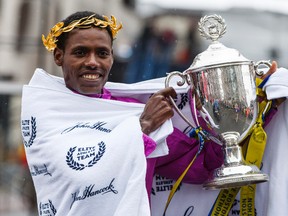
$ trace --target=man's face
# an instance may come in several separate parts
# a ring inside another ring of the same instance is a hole
[[[82,94],[100,94],[104,85],[108,79],[109,73],[113,63],[113,52],[111,39],[106,29],[94,28],[90,28],[86,29],[75,29],[70,32],[65,44],[65,51],[56,48],[54,52],[54,58],[55,62],[58,66],[62,66],[63,73],[65,82],[67,87],[76,91]]]

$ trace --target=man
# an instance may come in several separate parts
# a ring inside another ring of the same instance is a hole
[[[53,52],[55,63],[62,68],[64,79],[50,75],[41,69],[37,69],[29,84],[23,88],[22,109],[21,120],[23,140],[30,170],[36,190],[39,215],[120,215],[143,216],[150,215],[149,197],[155,166],[159,173],[166,173],[168,177],[177,178],[186,167],[176,167],[175,172],[164,167],[172,162],[176,164],[179,159],[188,152],[193,157],[198,149],[198,142],[182,132],[188,126],[183,124],[178,128],[173,129],[170,119],[174,114],[169,97],[176,98],[176,91],[172,88],[165,88],[155,93],[155,89],[151,89],[152,96],[146,97],[144,105],[138,100],[132,98],[115,96],[105,87],[113,61],[113,52],[112,45],[117,33],[121,28],[114,17],[109,18],[87,11],[74,13],[54,26],[46,38],[42,36],[43,43],[48,50]],[[213,169],[222,163],[222,156],[220,146],[211,142],[201,153],[195,164],[196,171],[191,169],[184,181],[201,183]],[[180,104],[190,109],[185,96]],[[162,160],[162,156],[168,154],[169,147],[169,157]]]

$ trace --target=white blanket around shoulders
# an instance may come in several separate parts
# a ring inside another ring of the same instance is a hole
[[[88,97],[74,93],[65,87],[63,78],[50,75],[41,69],[37,69],[28,85],[23,86],[21,119],[22,135],[29,166],[37,193],[38,210],[40,215],[83,215],[87,216],[102,215],[137,215],[146,216],[150,215],[149,203],[145,185],[146,167],[146,159],[144,153],[144,146],[139,119],[145,104],[132,103]],[[168,153],[166,138],[173,130],[172,121],[168,120],[156,131],[149,136],[156,141],[157,147],[150,157],[157,157]],[[155,90],[163,88],[157,84],[156,88],[146,82],[146,90],[150,87],[150,91],[146,91],[144,98],[148,97]],[[129,83],[119,89],[125,89],[120,96],[128,98],[131,92],[126,90]],[[111,89],[112,94],[118,92],[116,88]],[[133,86],[132,91],[137,86]]]

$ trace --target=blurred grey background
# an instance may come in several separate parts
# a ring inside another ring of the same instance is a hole
[[[227,26],[227,32],[220,40],[225,46],[239,50],[245,57],[256,62],[260,60],[277,60],[279,67],[288,67],[288,0],[243,0],[239,1],[233,0],[156,0],[55,0],[0,0],[0,132],[0,216],[33,216],[37,214],[33,184],[31,180],[23,149],[20,128],[20,115],[21,93],[22,86],[28,83],[36,67],[45,69],[49,73],[61,76],[61,70],[54,65],[52,54],[46,51],[41,40],[41,34],[47,35],[51,27],[75,11],[84,10],[91,10],[108,16],[115,15],[118,21],[123,23],[124,28],[119,33],[114,43],[115,62],[110,75],[110,81],[130,83],[165,76],[167,72],[177,70],[182,71],[189,67],[196,55],[206,49],[210,42],[201,37],[197,29],[199,19],[205,15],[217,14],[224,18]]]

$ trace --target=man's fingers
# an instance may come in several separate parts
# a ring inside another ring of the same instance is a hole
[[[277,67],[277,62],[276,61],[272,61],[272,64],[269,70],[268,69],[268,73],[272,73],[271,74],[275,72],[276,71],[278,66]]]
[[[172,98],[176,98],[177,96],[176,91],[173,89],[175,88],[169,87],[162,89],[155,93],[155,94],[160,95],[164,95],[162,96],[167,97],[171,96]]]
[[[268,76],[272,74],[276,71],[278,66],[276,61],[272,61],[271,67],[270,68],[266,74],[265,74],[260,78],[264,79]]]

